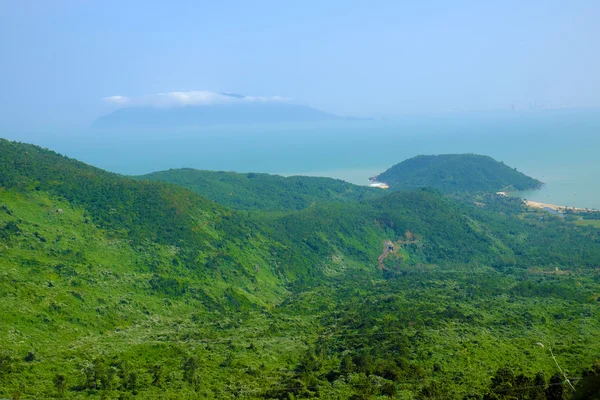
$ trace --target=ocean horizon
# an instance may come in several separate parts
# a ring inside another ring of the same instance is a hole
[[[136,175],[174,168],[189,168],[243,172],[259,172],[284,175],[322,176],[340,179],[359,185],[367,185],[369,178],[406,159],[423,154],[473,153],[487,155],[545,183],[541,189],[519,193],[522,198],[559,205],[600,209],[600,159],[596,154],[600,144],[600,112],[596,110],[540,110],[525,112],[471,113],[405,117],[390,121],[369,120],[285,125],[281,124],[205,127],[167,132],[161,131],[120,132],[85,129],[49,132],[44,131],[5,135],[7,139],[33,143],[109,171],[127,175]]]

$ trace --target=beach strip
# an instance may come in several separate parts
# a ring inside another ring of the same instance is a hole
[[[579,212],[595,212],[599,211],[595,209],[572,207],[559,205],[523,199],[523,203],[527,206],[532,208],[545,209],[550,209],[559,212],[563,213],[568,210]],[[506,192],[501,191],[496,194],[503,196],[508,196],[510,195]]]
[[[550,209],[559,212],[565,212],[566,210],[579,211],[583,212],[588,211],[594,211],[596,210],[582,208],[563,206],[540,202],[528,200],[523,200],[526,206],[534,208],[546,209]]]

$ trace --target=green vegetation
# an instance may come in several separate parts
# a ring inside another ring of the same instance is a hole
[[[592,226],[598,228],[600,228],[600,220],[590,220],[582,219],[584,220],[579,220],[575,221],[575,224],[581,226]]]
[[[600,211],[588,210],[581,210],[567,209],[564,213],[566,220],[574,223],[579,226],[591,226],[596,228],[600,228]]]
[[[264,194],[248,185],[250,202],[236,211],[175,185],[120,177],[34,146],[0,140],[0,295],[3,301],[0,322],[0,398],[190,399],[306,399],[310,398],[397,399],[557,399],[573,397],[557,367],[557,361],[578,390],[575,399],[596,397],[600,386],[600,344],[596,339],[600,331],[600,230],[539,211],[527,211],[517,199],[486,193],[458,202],[433,189],[367,195],[349,184],[344,196],[333,188],[342,184],[332,180],[307,180],[307,196],[283,210],[269,199],[274,192],[290,190],[286,177],[279,190],[274,177],[264,177],[274,189]],[[394,246],[378,265],[385,240]],[[318,184],[331,192],[320,194]]]
[[[445,193],[459,193],[468,192],[472,193],[523,190],[539,187],[542,183],[535,179],[527,176],[510,167],[487,156],[471,154],[449,154],[443,155],[427,156],[423,155],[412,158],[395,165],[376,177],[378,181],[387,183],[391,190],[408,190],[429,187],[435,188]]]
[[[137,177],[137,179],[157,181],[172,183],[185,187],[220,204],[236,209],[253,210],[300,210],[316,204],[328,202],[345,202],[358,201],[374,198],[382,194],[380,190],[372,188],[353,185],[340,180],[325,178],[298,176],[286,177],[261,173],[242,173],[215,171],[205,171],[186,168],[157,172]]]

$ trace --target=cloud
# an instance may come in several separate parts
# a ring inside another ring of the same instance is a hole
[[[118,95],[109,96],[102,99],[107,103],[116,105],[166,107],[193,106],[219,104],[227,104],[249,102],[283,102],[289,100],[279,96],[247,96],[235,94],[204,91],[183,91],[181,92],[171,92],[135,97],[129,97]]]
[[[104,100],[104,101],[111,104],[127,104],[129,100],[128,98],[123,96],[116,95],[114,96],[105,97]]]

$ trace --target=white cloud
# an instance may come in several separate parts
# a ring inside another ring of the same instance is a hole
[[[184,92],[171,92],[135,97],[128,97],[117,95],[106,97],[103,100],[108,103],[117,105],[140,106],[166,107],[189,106],[220,104],[227,104],[247,102],[281,102],[289,100],[278,96],[246,96],[206,91],[186,91]]]
[[[105,97],[104,100],[105,101],[112,104],[127,104],[129,101],[130,100],[126,97],[118,95],[113,96]]]

